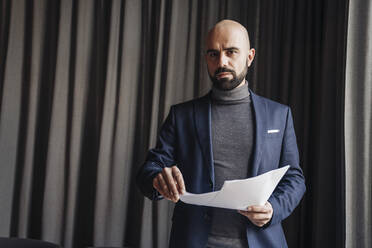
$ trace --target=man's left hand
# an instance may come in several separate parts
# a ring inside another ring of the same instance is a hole
[[[271,204],[267,201],[264,206],[250,206],[245,210],[238,210],[239,213],[247,217],[251,222],[257,226],[261,227],[263,226],[271,220],[273,213],[273,209]]]

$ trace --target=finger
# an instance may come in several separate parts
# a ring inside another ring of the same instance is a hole
[[[266,220],[270,218],[270,214],[260,213],[253,212],[252,214],[252,212],[248,212],[247,214],[247,218],[248,217],[253,220],[257,221]]]
[[[253,214],[252,214],[248,217],[251,217],[249,218],[255,221],[266,221],[270,220],[270,215],[266,214],[264,214],[258,213],[260,214],[255,213]]]
[[[153,181],[153,186],[160,194],[160,190],[161,192],[162,190],[159,184],[159,181],[157,177],[155,177]]]
[[[268,213],[270,212],[270,208],[269,207],[265,205],[266,206],[249,206],[246,211],[250,212],[263,213]]]
[[[186,190],[185,191],[185,186],[182,174],[178,168],[177,166],[173,166],[172,169],[172,173],[173,177],[175,180],[177,184],[178,192],[182,194],[184,194]]]
[[[271,219],[270,214],[257,213],[244,211],[239,210],[238,212],[243,215],[250,219],[252,222],[261,221],[267,221]]]
[[[153,182],[153,186],[161,195],[165,196],[167,194],[164,191],[159,179],[159,175],[158,175],[154,178]]]
[[[178,190],[175,182],[173,178],[171,169],[169,168],[164,168],[162,173],[164,178],[167,183],[169,191],[170,191],[171,196],[174,201],[178,201],[179,196],[178,195]]]
[[[168,197],[166,198],[171,198],[171,196],[166,182],[163,177],[162,173],[159,173],[157,177],[158,178],[160,187],[163,193],[163,196]]]
[[[252,218],[251,214],[248,214],[241,211],[238,212],[245,216],[255,225],[260,227],[264,226],[267,222],[268,223],[270,219],[269,218],[265,219],[259,220]]]
[[[162,196],[168,200],[170,200],[170,199],[163,190],[161,186],[160,185],[158,177],[155,177],[153,182],[153,186]]]

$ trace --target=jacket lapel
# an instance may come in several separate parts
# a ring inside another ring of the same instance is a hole
[[[209,94],[197,100],[199,101],[194,102],[195,124],[201,148],[205,163],[209,172],[211,182],[214,186],[214,174],[213,161],[212,150],[211,127],[211,105],[210,94]]]
[[[266,119],[267,121],[266,114],[266,104],[262,101],[260,97],[255,94],[250,90],[251,97],[253,105],[253,108],[255,120],[255,140],[253,158],[251,166],[251,174],[248,176],[251,177],[256,176],[259,168],[259,164],[261,159],[262,147],[265,132],[266,128]]]

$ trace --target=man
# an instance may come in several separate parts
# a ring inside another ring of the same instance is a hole
[[[151,199],[165,198],[176,203],[172,220],[173,222],[169,247],[252,247],[287,247],[281,223],[297,206],[305,191],[304,177],[299,166],[298,152],[290,108],[256,95],[249,90],[245,77],[255,55],[255,49],[251,49],[247,30],[239,23],[229,20],[223,20],[215,25],[207,34],[205,59],[213,86],[209,94],[198,99],[172,106],[170,112],[161,129],[156,147],[150,150],[146,161],[138,173],[137,182],[142,192]],[[221,189],[223,182],[227,180],[252,177],[286,165],[291,166],[265,205],[261,206],[247,206],[246,211],[239,211],[186,204],[179,200],[179,195],[185,192],[204,193]]]

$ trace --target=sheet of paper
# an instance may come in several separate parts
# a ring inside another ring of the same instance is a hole
[[[190,204],[207,206],[231,209],[242,210],[246,209],[248,206],[257,205],[264,205],[269,198],[279,182],[289,168],[289,165],[273,170],[252,178],[240,180],[233,180],[225,181],[220,191],[216,191],[208,193],[198,194],[186,193],[180,196],[181,201]]]

